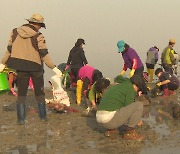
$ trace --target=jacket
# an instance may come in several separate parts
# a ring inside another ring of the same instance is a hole
[[[69,56],[67,61],[67,65],[71,65],[71,68],[79,68],[87,64],[88,62],[85,56],[85,54],[83,48],[74,46],[70,51]]]
[[[147,53],[146,63],[149,64],[155,65],[157,63],[158,59],[158,50],[155,48],[153,47],[149,49]]]
[[[174,50],[169,47],[171,46],[167,46],[163,51],[161,56],[162,64],[166,64],[173,65],[175,62],[174,54]]]
[[[134,102],[134,99],[136,95],[136,91],[134,90],[132,82],[131,83],[130,79],[122,77],[123,76],[120,76],[116,77],[115,81],[117,84],[110,86],[104,93],[101,99],[100,103],[98,107],[98,111],[115,111],[130,104]]]
[[[137,62],[137,66],[135,66],[136,68],[135,69],[142,67],[143,67],[143,64],[140,58],[135,50],[131,48],[128,48],[126,52],[125,50],[122,54],[122,56],[124,60],[124,68],[122,69],[126,70],[127,68],[132,69],[134,67],[133,64],[133,63],[134,58]]]
[[[8,67],[20,71],[39,71],[43,70],[43,61],[49,68],[53,69],[55,66],[49,56],[47,47],[46,46],[45,38],[44,37],[33,25],[29,24],[25,24],[15,29],[11,32],[10,38],[8,42],[7,50],[2,60],[2,64],[7,64]],[[15,35],[15,30],[17,33],[16,37]],[[33,39],[36,35],[37,37],[38,38]]]

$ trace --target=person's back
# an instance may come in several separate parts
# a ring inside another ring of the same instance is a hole
[[[84,39],[79,38],[75,44],[75,45],[70,51],[67,62],[66,67],[66,69],[70,67],[71,69],[71,71],[73,75],[75,78],[76,79],[72,82],[76,82],[77,80],[78,73],[80,68],[85,65],[89,63],[88,62],[85,55],[83,48],[83,47],[85,44],[85,43]]]
[[[43,122],[47,120],[46,111],[45,101],[44,84],[44,79],[43,62],[51,69],[60,77],[62,74],[60,70],[56,67],[49,56],[47,47],[46,46],[46,42],[44,37],[39,31],[42,27],[45,28],[44,18],[39,14],[33,14],[30,19],[26,19],[29,23],[21,26],[18,28],[13,29],[10,36],[6,52],[4,56],[0,65],[0,73],[4,70],[6,64],[9,68],[13,68],[17,73],[17,84],[18,88],[17,105],[17,112],[18,124],[25,124],[25,120],[26,112],[25,104],[28,88],[28,84],[31,76],[33,82],[35,95],[36,99],[38,103],[39,113],[40,118]]]
[[[169,41],[169,45],[164,49],[161,55],[161,59],[162,65],[166,72],[168,72],[172,74],[173,74],[172,65],[174,65],[175,61],[174,53],[174,49],[173,48],[175,44],[175,40],[174,39],[170,39]]]

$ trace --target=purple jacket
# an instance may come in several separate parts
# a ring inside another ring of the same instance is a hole
[[[95,68],[92,67],[88,65],[84,65],[86,66],[81,67],[79,71],[78,76],[81,80],[84,80],[86,76],[87,78],[88,76],[88,78],[92,84],[92,76],[95,69]]]
[[[132,69],[133,63],[133,59],[136,59],[137,61],[137,68],[143,67],[143,64],[140,58],[135,50],[131,48],[128,48],[128,50],[126,52],[122,53],[122,56],[124,60],[124,64],[125,64],[127,68]]]

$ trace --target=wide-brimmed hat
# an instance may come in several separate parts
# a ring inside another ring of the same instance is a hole
[[[28,19],[26,20],[32,23],[37,23],[41,25],[41,27],[47,28],[46,27],[44,21],[44,19],[42,15],[38,14],[33,14],[30,19]]]
[[[122,40],[121,40],[117,42],[118,52],[121,53],[124,51],[125,42]]]

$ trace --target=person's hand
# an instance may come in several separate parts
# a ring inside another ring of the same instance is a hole
[[[140,121],[137,125],[140,127],[144,124],[142,120],[140,120]]]
[[[142,91],[138,91],[138,96],[142,96],[142,94],[143,96]]]
[[[65,69],[66,71],[69,67],[69,65],[66,65]]]
[[[92,109],[95,111],[97,111],[97,107],[96,104],[94,105],[92,105]]]
[[[0,66],[0,72],[2,72],[4,70],[5,66],[5,65],[1,63]]]
[[[61,77],[62,76],[62,72],[56,67],[52,69],[55,73],[57,75],[59,76],[57,77]]]
[[[162,84],[162,82],[160,82],[156,84],[159,88]]]
[[[135,70],[136,69],[132,69],[129,74],[130,79],[134,74]]]
[[[125,71],[123,69],[120,74],[121,75],[123,76],[125,73]]]

